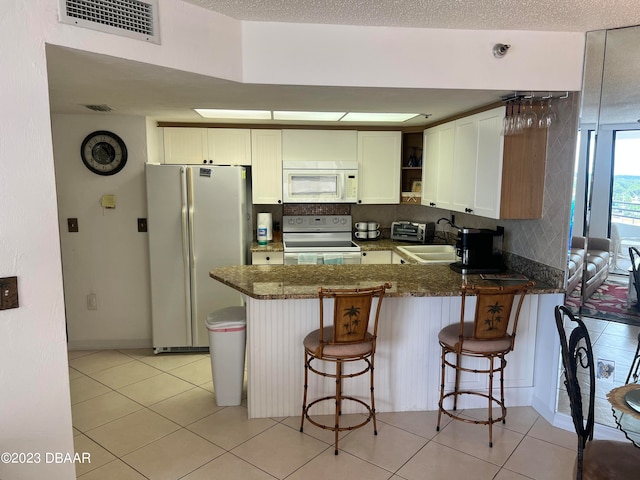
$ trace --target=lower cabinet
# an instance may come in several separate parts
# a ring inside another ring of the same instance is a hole
[[[382,251],[365,251],[361,252],[361,264],[391,264],[392,256],[391,250],[386,250]]]
[[[252,265],[284,264],[284,252],[252,252]]]

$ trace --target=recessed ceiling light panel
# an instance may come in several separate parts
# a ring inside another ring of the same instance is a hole
[[[403,122],[414,117],[420,115],[415,113],[362,113],[352,112],[346,114],[340,121],[355,122]]]
[[[200,115],[205,118],[228,119],[266,120],[271,120],[271,111],[251,110],[237,110],[215,109],[204,109],[196,108],[195,111]]]

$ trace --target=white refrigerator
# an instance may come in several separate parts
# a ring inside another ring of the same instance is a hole
[[[152,339],[155,353],[197,350],[208,347],[208,334],[205,323],[208,314],[223,307],[244,305],[240,293],[209,277],[209,271],[215,267],[246,264],[251,225],[247,193],[246,168],[233,166],[195,166],[147,164],[146,169],[152,312]]]

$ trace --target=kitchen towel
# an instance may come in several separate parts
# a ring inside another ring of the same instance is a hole
[[[267,241],[273,241],[272,213],[257,213],[257,226],[264,225],[267,227]]]
[[[324,264],[333,264],[338,265],[343,264],[343,258],[342,254],[324,254],[323,259]]]
[[[301,265],[305,264],[308,265],[313,264],[311,265],[316,265],[318,260],[318,255],[314,253],[299,253],[298,256],[298,264]]]

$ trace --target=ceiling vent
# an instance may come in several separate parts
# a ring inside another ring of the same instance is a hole
[[[111,33],[159,44],[160,40],[158,28],[158,0],[59,0],[60,14],[60,22],[83,27],[104,32]]]
[[[113,109],[109,106],[105,104],[101,104],[103,105],[83,105],[88,109],[97,112],[111,112]]]

